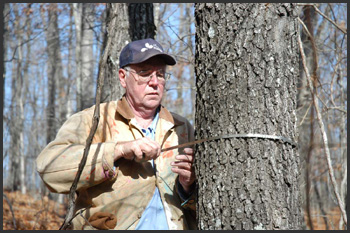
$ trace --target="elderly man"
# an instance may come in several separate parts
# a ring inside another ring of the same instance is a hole
[[[193,128],[185,118],[170,112],[161,105],[165,83],[169,75],[166,71],[166,65],[176,65],[175,59],[164,52],[162,46],[152,38],[132,42],[125,46],[120,55],[119,81],[125,89],[125,94],[120,100],[101,104],[101,110],[100,121],[92,142],[85,167],[83,171],[77,187],[76,213],[80,213],[72,221],[73,229],[190,229],[196,228],[195,217],[195,177],[193,167],[193,150],[189,148],[172,150],[161,153],[161,149],[192,141],[194,132]],[[94,106],[71,116],[63,125],[59,131],[55,140],[48,144],[37,158],[37,169],[44,182],[52,192],[68,193],[75,176],[84,151],[86,141],[92,125]]]

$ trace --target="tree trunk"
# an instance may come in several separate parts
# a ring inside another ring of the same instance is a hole
[[[116,35],[112,35],[113,41],[112,39],[111,49],[108,55],[108,61],[106,73],[106,76],[104,80],[103,90],[101,94],[101,102],[106,102],[119,99],[122,95],[124,91],[122,87],[119,82],[118,74],[119,66],[119,55],[122,49],[125,45],[131,41],[128,31],[129,29],[128,12],[127,3],[107,3],[107,32],[111,34],[112,30],[109,27],[111,20],[115,17],[117,17],[117,27],[114,31]],[[104,39],[104,48],[107,41],[107,34],[106,32]]]
[[[94,33],[93,29],[95,16],[95,11],[94,9],[95,3],[82,3],[82,32],[80,48],[81,46],[81,58],[80,56],[81,64],[81,74],[80,78],[81,92],[81,97],[80,102],[81,110],[90,107],[94,104],[95,91],[96,87],[95,84],[95,80],[93,69],[94,69],[93,48]]]
[[[94,31],[95,5],[94,3],[73,3],[72,5],[75,24],[76,40],[75,50],[76,62],[76,71],[77,101],[77,111],[79,111],[92,106],[94,104],[95,80],[93,71],[94,67],[93,50]]]
[[[149,38],[153,38],[154,40],[156,30],[155,23],[154,25],[153,4],[151,3],[130,3],[128,4],[129,20],[129,26],[130,24],[129,31],[130,37],[132,41]]]
[[[298,29],[294,4],[195,4],[196,28],[196,67],[195,65],[197,95],[196,104],[196,138],[205,138],[213,136],[233,134],[258,134],[282,136],[294,141],[296,137],[296,119],[295,115],[296,103],[296,84],[298,73],[298,49],[296,37]],[[297,148],[285,141],[260,138],[248,138],[242,137],[223,139],[204,143],[196,146],[195,163],[198,186],[197,220],[199,229],[268,229],[300,229],[302,219],[300,202],[299,179],[300,164]]]
[[[27,189],[26,173],[26,169],[27,159],[26,154],[28,154],[29,148],[25,148],[24,143],[24,135],[25,127],[24,122],[26,113],[24,112],[25,107],[25,103],[24,103],[27,99],[29,84],[29,64],[32,56],[31,51],[31,43],[26,43],[25,55],[25,59],[23,69],[21,73],[22,79],[23,84],[22,85],[21,95],[19,99],[19,120],[18,122],[21,127],[20,128],[20,173],[21,193],[26,195]],[[25,27],[26,36],[25,40],[29,41],[31,36],[32,36],[31,31],[31,15],[27,13],[26,16],[25,21],[24,27]],[[31,3],[27,3],[27,12],[31,9]],[[18,50],[22,51],[22,45]]]
[[[61,58],[59,30],[58,25],[58,10],[56,2],[49,5],[47,12],[48,14],[48,19],[46,19],[45,11],[41,10],[43,24],[47,28],[45,32],[47,44],[48,62],[47,77],[48,75],[48,92],[47,115],[47,143],[51,142],[55,138],[57,131],[56,105],[56,90],[58,86],[59,80],[63,79]]]
[[[17,59],[14,59],[12,63],[13,64],[12,73],[12,95],[11,99],[12,105],[10,109],[11,116],[10,125],[11,144],[10,149],[10,187],[13,191],[21,189],[21,191],[25,193],[25,187],[24,176],[25,168],[24,170],[23,137],[23,94],[24,79],[23,75],[23,50],[22,46],[23,38],[23,34],[21,34],[23,27],[19,14],[19,10],[17,5],[13,5],[13,12],[15,19],[15,26],[16,46],[14,43],[14,47],[17,46],[17,51],[16,55]]]
[[[124,94],[124,90],[120,84],[118,76],[119,64],[119,54],[124,46],[131,41],[147,38],[154,38],[155,30],[153,15],[153,4],[150,3],[146,4],[133,3],[129,4],[123,3],[111,3],[107,5],[107,22],[108,34],[112,31],[108,26],[112,18],[117,17],[117,27],[115,31],[115,35],[112,35],[113,41],[108,56],[108,65],[104,82],[102,94],[101,98],[101,102],[106,102],[119,99]],[[104,43],[106,43],[107,37],[107,33],[104,39]]]
[[[66,90],[66,101],[67,101],[65,113],[66,113],[65,118],[66,119],[73,114],[72,104],[71,97],[71,84],[73,81],[72,62],[68,62],[67,67],[67,73],[68,75],[66,85],[67,85]],[[73,61],[72,57],[73,51],[73,40],[72,42],[73,34],[73,14],[70,14],[69,25],[69,29],[68,48],[68,61]],[[74,10],[71,6],[71,12],[75,11]]]
[[[75,53],[76,73],[76,95],[77,111],[83,109],[82,104],[82,97],[81,76],[81,70],[82,66],[81,55],[81,47],[82,27],[82,3],[73,3],[69,6],[71,6],[73,12],[75,25],[75,35],[76,39],[75,48]]]

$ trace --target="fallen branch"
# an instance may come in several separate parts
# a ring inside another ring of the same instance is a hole
[[[12,206],[6,194],[4,193],[3,192],[3,197],[4,197],[8,204],[13,218],[14,230],[17,230],[17,228],[15,216],[13,211]]]
[[[84,150],[83,156],[78,169],[76,176],[70,189],[69,196],[68,208],[68,212],[64,221],[62,225],[59,230],[66,230],[71,224],[73,217],[74,210],[75,206],[75,193],[77,188],[77,184],[80,178],[83,169],[85,165],[94,134],[95,134],[98,125],[100,114],[100,107],[101,91],[103,86],[105,73],[105,68],[107,63],[108,53],[109,49],[110,51],[111,43],[112,39],[110,35],[114,35],[113,31],[115,30],[116,18],[114,17],[111,21],[109,26],[110,32],[108,36],[107,42],[102,58],[99,63],[99,69],[95,102],[96,102],[93,118],[93,124],[91,128],[90,133],[86,141],[86,146]]]
[[[328,140],[326,132],[324,126],[321,113],[319,109],[318,103],[316,98],[316,94],[311,79],[306,63],[306,61],[302,43],[301,41],[300,34],[298,34],[298,42],[300,50],[302,60],[303,68],[304,68],[308,83],[313,99],[313,101],[315,108],[317,116],[318,123],[321,131],[327,162],[329,175],[331,179],[331,181],[339,207],[340,208],[345,225],[347,225],[347,218],[343,203],[340,197],[337,184],[334,176],[334,172],[332,167],[329,148],[328,145]]]

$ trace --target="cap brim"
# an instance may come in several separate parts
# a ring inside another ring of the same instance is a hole
[[[143,56],[137,59],[137,57],[134,61],[134,62],[128,64],[136,64],[141,63],[153,57],[158,56],[162,57],[162,58],[167,65],[174,65],[176,64],[176,60],[172,56],[165,53],[159,52],[153,52],[155,53],[150,53],[146,56]]]

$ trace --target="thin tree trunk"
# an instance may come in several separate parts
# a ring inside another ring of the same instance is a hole
[[[26,170],[26,152],[28,153],[29,149],[24,147],[24,133],[25,129],[24,124],[25,115],[24,106],[25,106],[24,101],[28,99],[27,97],[28,93],[29,83],[29,64],[32,56],[31,51],[31,43],[27,42],[26,45],[26,51],[25,60],[22,73],[23,75],[23,82],[20,99],[19,98],[20,116],[20,121],[18,122],[21,127],[20,138],[20,171],[21,177],[20,175],[21,185],[21,193],[25,195],[27,191]],[[32,34],[31,31],[31,14],[26,14],[25,26],[26,30],[26,40],[29,41]],[[31,7],[31,3],[27,3],[27,10],[29,11]],[[21,46],[20,50],[21,52],[22,48]]]
[[[295,123],[296,95],[296,83],[299,72],[297,37],[298,29],[295,4],[195,4],[196,28],[196,86],[197,90],[196,109],[196,138],[233,134],[257,134],[282,136],[294,141],[296,137]],[[268,229],[300,229],[302,220],[300,201],[299,178],[300,163],[297,148],[283,141],[258,138],[248,138],[222,139],[214,142],[207,142],[196,146],[195,163],[198,186],[197,220],[199,229]]]
[[[94,32],[93,30],[95,15],[94,3],[82,3],[82,28],[81,45],[80,43],[81,49],[80,53],[81,55],[80,59],[81,61],[81,75],[80,79],[81,91],[81,97],[80,102],[81,110],[90,107],[94,104],[95,80],[93,72],[94,67],[93,50],[93,46]]]
[[[47,29],[45,32],[47,44],[48,62],[48,93],[47,116],[47,143],[51,142],[55,138],[57,131],[56,105],[56,95],[58,80],[63,78],[62,71],[62,67],[60,51],[60,42],[58,24],[58,11],[56,2],[49,5],[48,12],[48,19],[46,20],[45,10],[41,10],[41,14],[43,23]]]
[[[70,16],[69,27],[68,49],[68,57],[67,72],[68,76],[66,84],[67,84],[66,89],[66,102],[67,100],[66,109],[66,114],[65,119],[66,119],[73,114],[72,104],[71,97],[71,84],[74,80],[73,79],[73,73],[72,68],[73,58],[72,54],[73,50],[73,40],[72,42],[73,34],[73,15],[71,12]],[[70,4],[71,8],[70,9],[72,13],[74,10],[72,6],[72,4]]]
[[[22,70],[23,62],[22,47],[23,35],[20,33],[22,28],[20,19],[18,6],[15,3],[13,6],[13,11],[15,19],[16,41],[13,47],[17,46],[17,61],[13,60],[12,79],[12,95],[11,102],[13,103],[10,110],[11,117],[10,130],[11,139],[10,154],[11,155],[10,162],[10,180],[11,178],[10,186],[13,192],[21,188],[22,181],[21,177],[23,177],[20,172],[23,172],[23,161],[21,161],[22,153],[22,139],[21,135],[23,130],[23,123],[22,116],[23,118],[22,97],[23,81]]]
[[[314,141],[314,110],[311,105],[310,114],[310,133],[309,140],[305,140],[308,144],[308,150],[306,156],[306,197],[306,207],[308,218],[308,223],[311,230],[314,229],[312,221],[311,212],[311,195],[310,197],[311,189],[311,185],[312,181],[310,179],[310,174],[312,170],[312,165],[311,160],[313,149]],[[310,70],[314,70],[314,82],[316,85],[316,70],[317,66],[315,46],[314,45],[313,30],[313,26],[314,22],[313,22],[315,15],[313,8],[307,6],[303,8],[306,24],[310,34],[303,33],[305,39],[305,44],[308,48],[308,53],[313,56],[308,56],[308,63]],[[306,87],[306,80],[304,72],[301,76],[303,78],[302,83],[303,81],[304,85],[303,91],[307,91]],[[306,104],[303,105],[306,106]],[[309,91],[308,94],[309,96]]]
[[[303,68],[304,68],[308,83],[308,85],[312,94],[313,103],[315,107],[317,118],[321,133],[323,142],[328,169],[329,176],[338,205],[341,212],[342,217],[345,224],[347,224],[347,217],[345,207],[343,201],[340,196],[338,189],[337,183],[334,175],[334,171],[332,165],[328,143],[328,138],[325,129],[322,116],[320,111],[319,108],[317,96],[317,89],[314,88],[312,80],[308,70],[308,67],[306,65],[305,56],[302,43],[300,37],[298,37],[298,43],[300,48],[302,61],[303,61]]]
[[[82,91],[81,76],[82,70],[81,72],[82,67],[81,52],[81,47],[82,27],[82,3],[74,3],[70,5],[73,9],[73,11],[75,26],[75,35],[76,39],[75,48],[75,53],[76,73],[76,95],[77,111],[81,110],[83,109],[82,104]]]

